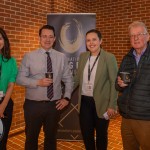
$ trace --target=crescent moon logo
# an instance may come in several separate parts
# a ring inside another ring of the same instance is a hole
[[[72,20],[76,23],[77,33],[77,35],[75,39],[71,40],[70,41],[67,37],[67,33],[66,35],[68,29],[70,28],[71,23],[66,23],[66,24],[62,26],[60,33],[60,38],[59,42],[61,47],[67,52],[69,53],[73,53],[77,51],[77,49],[78,51],[83,42],[84,37],[81,28],[82,30],[82,27],[80,23],[75,19]]]

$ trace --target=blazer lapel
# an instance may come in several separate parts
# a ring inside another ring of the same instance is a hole
[[[105,55],[103,50],[101,48],[101,52],[98,63],[96,73],[94,84],[94,88],[95,88],[97,83],[98,83],[99,80],[101,80],[101,72],[103,71],[104,63],[105,59],[104,58],[105,56],[103,55]]]
[[[84,68],[81,70],[83,71],[87,62],[90,55],[90,53],[86,53],[86,55],[81,59],[83,59],[82,62],[82,67],[80,68]]]
[[[82,77],[80,81],[80,82],[82,86],[83,79],[83,75],[84,69],[90,55],[89,51],[88,53],[84,53],[86,54],[82,57],[82,61],[81,65],[83,66],[79,67],[82,69],[80,71],[82,76],[80,77]]]

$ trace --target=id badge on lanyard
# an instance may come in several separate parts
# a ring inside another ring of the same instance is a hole
[[[92,67],[91,68],[90,70],[90,61],[91,53],[89,59],[88,73],[88,83],[86,83],[86,90],[89,95],[93,95],[93,85],[94,84],[90,83],[90,79],[92,71],[100,55],[100,51],[96,58],[94,62]]]
[[[85,86],[86,90],[86,91],[88,95],[92,95],[93,91],[93,84],[88,82],[88,84],[87,82]]]

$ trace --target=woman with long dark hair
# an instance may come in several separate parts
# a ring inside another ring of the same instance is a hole
[[[0,29],[0,117],[3,123],[4,127],[4,134],[2,139],[0,142],[0,150],[6,150],[6,146],[9,132],[12,120],[13,104],[13,100],[12,102],[11,95],[14,87],[15,79],[16,81],[17,71],[18,71],[17,68],[16,60],[12,57],[11,56],[10,49],[10,45],[9,40],[7,36],[5,31],[1,28]]]

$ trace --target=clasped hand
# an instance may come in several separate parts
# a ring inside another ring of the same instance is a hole
[[[37,85],[44,87],[46,87],[53,83],[53,80],[48,78],[45,78],[38,80]]]
[[[125,84],[123,80],[122,81],[119,75],[117,78],[117,82],[119,86],[123,88],[127,86],[129,85],[127,84]]]
[[[107,113],[109,117],[110,118],[115,117],[113,116],[117,115],[117,111],[111,108],[108,108]]]

